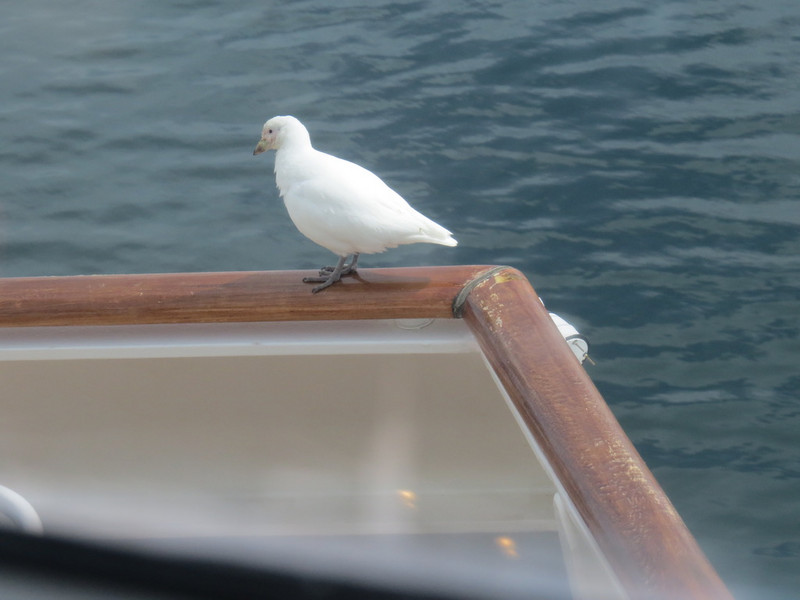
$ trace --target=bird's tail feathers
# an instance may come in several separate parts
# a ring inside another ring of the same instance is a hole
[[[435,243],[446,246],[454,247],[458,245],[458,241],[449,234],[445,239],[439,239],[434,242]]]
[[[458,245],[457,240],[453,237],[451,232],[435,223],[432,224],[436,227],[432,227],[420,228],[419,233],[411,237],[415,241],[430,243],[453,247]]]

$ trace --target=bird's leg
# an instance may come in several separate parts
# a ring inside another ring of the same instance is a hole
[[[350,264],[345,267],[342,272],[341,276],[349,275],[353,274],[357,272],[357,264],[359,256],[359,253],[354,253]]]
[[[342,271],[341,276],[346,276],[357,272],[357,265],[359,253],[354,253],[351,261],[349,265],[344,266]],[[320,277],[324,277],[335,270],[336,267],[331,266],[327,266],[321,268],[319,272]]]
[[[319,277],[303,277],[303,283],[321,283],[321,285],[317,286],[312,289],[312,293],[316,293],[332,285],[340,280],[347,256],[341,256],[336,266],[326,278],[323,274],[327,271],[321,271]]]

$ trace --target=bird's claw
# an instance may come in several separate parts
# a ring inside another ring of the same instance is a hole
[[[317,277],[305,277],[301,280],[305,283],[319,283],[322,284],[317,286],[312,289],[312,293],[316,293],[330,286],[340,280],[338,278],[334,279],[330,274],[328,277],[323,276]]]
[[[324,266],[319,271],[319,276],[324,277],[329,275],[335,271],[335,267],[329,266]],[[357,268],[354,268],[350,266],[346,266],[341,272],[341,276],[351,275],[357,272]]]
[[[345,256],[340,257],[339,263],[334,267],[323,267],[320,269],[317,277],[304,277],[302,281],[305,283],[319,283],[322,284],[312,289],[312,293],[316,293],[332,285],[341,279],[342,276],[353,275],[357,273],[357,267],[358,253],[355,253],[349,265],[345,265],[347,257]]]
[[[321,284],[313,288],[312,289],[312,294],[315,294],[340,280],[331,278],[324,279],[326,278],[305,278],[303,282],[322,282]]]

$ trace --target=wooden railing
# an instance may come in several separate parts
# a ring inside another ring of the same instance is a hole
[[[551,467],[630,597],[653,600],[727,599],[731,596],[578,361],[560,335],[527,279],[519,271],[506,267],[460,266],[420,268],[366,269],[318,294],[311,294],[309,285],[300,282],[304,273],[295,271],[83,276],[0,279],[0,327],[96,325],[210,322],[229,322],[422,318],[464,318]]]

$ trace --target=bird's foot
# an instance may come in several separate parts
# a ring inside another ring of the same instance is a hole
[[[319,272],[319,278],[325,278],[334,272],[335,268],[328,266],[320,269]],[[352,268],[348,266],[341,271],[340,276],[344,276],[353,275],[357,273],[357,268]]]
[[[357,267],[354,265],[348,265],[348,266],[344,268],[341,274],[343,276],[349,275],[353,275],[357,274]]]
[[[319,277],[304,277],[302,281],[305,283],[321,283],[322,285],[317,286],[312,289],[312,293],[316,293],[332,285],[340,280],[344,275],[354,275],[358,273],[356,271],[344,272],[335,275],[335,271],[331,272],[321,271]]]
[[[331,273],[327,273],[327,276],[323,274],[326,272],[320,271],[321,275],[318,277],[305,277],[301,280],[305,283],[314,283],[327,282],[331,277]]]
[[[323,277],[307,277],[303,279],[303,283],[321,283],[321,285],[315,286],[311,291],[315,294],[339,281],[340,277],[333,278],[332,276],[327,278]]]
[[[325,277],[329,275],[333,272],[335,271],[336,267],[332,266],[324,266],[319,269],[319,276],[321,277]]]
[[[315,277],[307,277],[303,278],[303,283],[320,283],[322,284],[312,289],[312,293],[316,293],[332,285],[341,279],[342,276],[353,275],[357,273],[357,264],[359,254],[355,253],[349,265],[344,265],[348,256],[341,256],[335,267],[323,267],[319,272],[319,276]]]
[[[340,276],[352,275],[357,273],[358,254],[355,254],[350,264],[342,267]],[[322,267],[319,271],[320,278],[323,278],[336,271],[339,265],[335,266],[328,266]]]
[[[355,265],[356,259],[347,267],[345,267],[346,257],[340,257],[336,267],[330,268],[325,267],[320,270],[318,277],[303,277],[303,283],[321,283],[321,285],[317,286],[312,289],[312,293],[316,293],[332,285],[340,280],[343,274],[350,274],[354,271],[351,268]]]
[[[332,285],[340,280],[343,273],[338,273],[335,269],[333,272],[322,275],[318,277],[304,277],[302,281],[305,283],[319,283],[322,284],[312,288],[312,293],[316,293]]]

